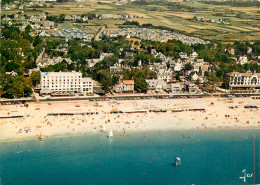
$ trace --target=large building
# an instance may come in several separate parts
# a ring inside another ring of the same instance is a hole
[[[260,73],[252,73],[251,71],[247,71],[246,73],[233,72],[227,73],[227,77],[228,75],[230,79],[229,83],[229,87],[232,89],[233,88],[260,88]]]
[[[41,93],[45,94],[48,93],[93,93],[93,81],[91,78],[87,77],[83,78],[81,72],[77,72],[74,71],[70,72],[41,72],[40,75],[40,79]]]

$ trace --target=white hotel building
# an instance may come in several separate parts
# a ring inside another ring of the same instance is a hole
[[[93,81],[91,78],[87,77],[83,78],[81,72],[77,72],[74,71],[70,72],[41,72],[40,75],[40,79],[41,93],[93,93]]]
[[[227,77],[228,75],[230,79],[229,84],[229,85],[231,89],[234,88],[255,88],[260,88],[260,73],[253,73],[250,71],[249,71],[245,73],[233,72],[227,73]]]

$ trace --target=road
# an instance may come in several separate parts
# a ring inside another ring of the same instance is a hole
[[[103,25],[99,32],[95,35],[94,40],[97,41],[101,39],[99,38],[101,33],[105,30],[105,27]]]

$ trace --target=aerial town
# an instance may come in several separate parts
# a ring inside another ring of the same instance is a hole
[[[2,60],[1,71],[1,98],[49,98],[62,96],[85,97],[111,95],[109,96],[126,95],[139,95],[144,93],[148,95],[185,95],[189,94],[204,95],[223,93],[258,93],[260,86],[260,68],[259,63],[260,57],[259,42],[254,44],[235,42],[231,44],[214,43],[193,37],[149,25],[145,27],[140,26],[138,22],[130,20],[134,17],[130,15],[97,14],[85,15],[64,15],[56,16],[45,13],[29,16],[24,13],[25,7],[36,6],[33,3],[18,6],[18,2],[14,2],[11,6],[3,5],[4,10],[19,8],[19,12],[12,15],[6,15],[2,17],[2,44],[1,53]],[[127,20],[123,25],[129,26],[115,29],[110,29],[105,27],[89,26],[85,23],[90,19],[116,19]],[[8,84],[12,81],[22,81],[23,87],[12,89]],[[38,4],[37,6],[47,6],[47,4]],[[10,50],[10,44],[15,46]],[[64,26],[66,22],[72,24]]]
[[[260,184],[259,171],[260,104],[260,2],[255,0],[19,0],[2,0],[0,16],[0,146],[0,185],[32,185],[41,184],[91,185],[116,184],[133,185],[200,184]]]

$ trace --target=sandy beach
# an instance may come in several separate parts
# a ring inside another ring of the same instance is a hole
[[[76,101],[37,102],[29,103],[28,108],[21,104],[15,105],[2,105],[0,108],[1,116],[11,116],[20,115],[24,117],[20,118],[8,118],[0,119],[0,141],[13,140],[17,140],[29,138],[33,138],[37,139],[40,133],[45,137],[84,134],[101,132],[102,128],[109,132],[110,130],[127,134],[140,131],[176,130],[191,129],[239,129],[260,128],[260,109],[247,109],[243,106],[250,105],[260,105],[260,100],[249,98],[235,98],[231,99],[223,98],[215,98],[190,99],[151,99],[147,100],[93,101],[86,100]],[[46,114],[53,113],[82,113],[85,112],[96,112],[92,114],[66,116],[62,115],[52,116]],[[111,114],[110,111],[146,111],[148,113],[127,113]],[[162,108],[168,112],[151,112],[148,110],[161,110]],[[191,111],[187,109],[205,109],[205,111]],[[174,112],[171,110],[184,110],[181,112]],[[232,106],[235,108],[230,108]]]

